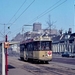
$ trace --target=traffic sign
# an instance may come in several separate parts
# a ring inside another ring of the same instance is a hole
[[[9,42],[5,42],[4,44],[4,48],[9,48]]]

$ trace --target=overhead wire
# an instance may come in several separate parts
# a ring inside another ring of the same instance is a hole
[[[55,3],[54,5],[52,5],[52,6],[42,13],[36,17],[33,20],[30,21],[33,22],[42,17],[45,15],[55,9],[67,1],[67,0],[66,0],[62,2],[60,4],[58,4],[61,0],[58,1],[58,2]],[[57,6],[55,6],[56,4],[58,4]],[[55,6],[55,7],[54,6]],[[52,7],[53,7],[53,8]],[[51,8],[52,8],[52,9]],[[51,9],[51,10],[50,10]],[[30,23],[30,22],[29,22]]]
[[[16,19],[11,23],[8,27],[12,26],[20,17],[29,7],[33,4],[35,0],[33,0],[27,7]]]
[[[4,25],[4,32],[3,34],[1,29],[0,34],[3,36],[5,36],[5,26],[10,24],[7,24],[3,23],[5,24],[0,23],[0,25]]]
[[[0,33],[2,36],[3,37],[4,36],[0,31]]]
[[[16,19],[16,21],[15,19],[9,27],[15,23],[25,11],[33,4],[35,0],[33,0],[27,7]]]
[[[23,12],[14,20],[10,26],[14,24],[21,16],[29,7],[33,4],[35,0],[33,0]]]
[[[63,1],[62,3],[59,4],[59,5],[57,5],[61,0],[58,1],[42,13],[35,18],[34,21],[40,18],[49,12],[53,10],[62,4],[63,4],[64,2],[68,0]],[[57,5],[56,7],[53,6]],[[53,9],[51,9],[52,7]],[[37,17],[39,17],[37,18]],[[54,8],[53,7],[54,7]],[[50,9],[51,9],[51,10]],[[48,11],[49,10],[49,11]]]
[[[60,4],[58,4],[61,0],[58,1],[58,2],[55,3],[54,5],[53,5],[45,11],[39,15],[34,19],[34,21],[44,16],[45,15],[55,9],[55,8],[59,7],[61,5],[66,2],[67,0],[64,1],[62,2]],[[35,0],[20,14],[19,17],[17,18],[13,23],[17,21],[18,18],[23,14],[33,3]],[[49,9],[51,9],[50,11]],[[58,4],[58,5],[57,5]],[[56,5],[56,6],[55,5]],[[54,6],[55,6],[55,7]],[[52,7],[53,7],[53,8]],[[51,8],[52,8],[52,9]],[[48,11],[47,11],[48,10]]]
[[[12,25],[12,23],[10,23],[11,21],[19,11],[26,2],[26,0],[22,3],[22,4],[17,11],[9,21],[7,24],[6,23],[5,25],[8,25],[8,24]],[[0,23],[3,26],[4,24],[3,24]],[[2,28],[1,32],[3,30]]]
[[[26,2],[26,0],[25,0],[17,11],[9,21],[8,23],[10,23],[10,22],[15,16],[19,11]]]
[[[32,22],[33,21],[46,12],[50,9],[61,1],[62,0],[60,0],[58,1],[51,6],[43,12],[36,17],[29,22]]]

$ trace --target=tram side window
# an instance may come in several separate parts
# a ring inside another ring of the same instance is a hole
[[[30,49],[30,44],[28,42],[27,47],[28,52]]]
[[[31,43],[31,50],[33,50],[33,43]]]
[[[25,47],[24,44],[21,44],[20,47],[20,51],[24,51]]]
[[[33,43],[28,43],[27,45],[27,49],[28,51],[32,51],[33,49]]]
[[[52,50],[52,40],[51,42],[50,40],[49,45],[50,50]]]
[[[40,50],[40,42],[38,41],[36,41],[33,43],[34,47],[34,51]]]

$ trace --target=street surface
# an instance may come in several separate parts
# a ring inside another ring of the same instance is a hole
[[[55,54],[52,61],[57,62],[68,64],[75,65],[75,58],[69,57],[60,57],[62,56],[57,54],[55,57]]]
[[[54,59],[50,62],[48,63],[50,64],[46,64],[38,63],[40,64],[31,62],[29,62],[22,61],[18,58],[20,57],[13,57],[9,56],[8,59],[9,61],[8,62],[9,66],[8,64],[9,71],[8,69],[8,75],[75,75],[75,67],[74,63],[72,64],[69,62],[68,64],[64,63],[65,61],[60,61],[63,59],[64,60],[65,59],[67,62],[73,59],[75,62],[75,58],[70,59],[72,58],[67,59],[69,58],[63,58],[61,57],[62,58],[56,57],[58,58],[52,58]]]

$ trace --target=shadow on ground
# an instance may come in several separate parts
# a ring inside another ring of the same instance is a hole
[[[15,67],[11,65],[8,65],[8,69],[14,69]]]

